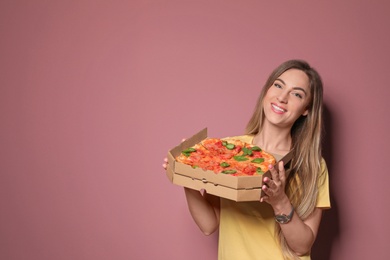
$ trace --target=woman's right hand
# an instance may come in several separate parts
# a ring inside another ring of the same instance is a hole
[[[162,167],[166,170],[168,166],[168,159],[165,157],[163,161],[165,162],[162,164]]]

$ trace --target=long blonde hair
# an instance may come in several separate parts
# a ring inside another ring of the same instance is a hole
[[[297,213],[301,219],[305,220],[315,209],[318,190],[318,178],[321,173],[321,162],[322,158],[321,151],[323,88],[322,80],[316,70],[311,67],[306,61],[300,60],[290,60],[283,63],[272,72],[265,84],[258,99],[254,112],[247,125],[246,130],[246,134],[256,135],[261,131],[264,119],[263,100],[268,90],[279,76],[286,71],[290,69],[298,69],[306,73],[309,79],[310,85],[310,95],[311,99],[308,106],[309,112],[307,116],[302,116],[296,120],[291,129],[293,159],[288,168],[289,175],[286,185],[286,192]],[[282,249],[286,258],[291,259],[298,259],[297,255],[289,248],[282,233],[278,224],[276,224],[277,232]]]

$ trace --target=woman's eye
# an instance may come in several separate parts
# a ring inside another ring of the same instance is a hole
[[[274,86],[278,88],[282,88],[280,84],[276,83],[274,83]]]
[[[300,94],[298,93],[297,93],[293,93],[293,95],[301,99],[304,97]]]

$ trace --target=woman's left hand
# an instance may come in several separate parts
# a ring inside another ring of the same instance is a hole
[[[270,204],[271,206],[275,207],[276,205],[277,204],[282,202],[286,199],[288,199],[286,194],[285,191],[286,179],[286,175],[284,167],[282,160],[278,165],[278,170],[270,164],[269,169],[271,173],[272,179],[268,177],[264,177],[264,181],[265,185],[262,186],[262,190],[263,190],[265,194],[260,200],[262,202],[266,202]]]

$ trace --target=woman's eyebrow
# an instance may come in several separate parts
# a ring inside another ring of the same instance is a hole
[[[286,85],[284,81],[282,79],[278,78],[276,80],[280,81],[285,85]]]
[[[304,88],[300,87],[293,87],[294,90],[299,90],[303,92],[307,95],[306,90]],[[281,79],[279,78],[275,79],[279,81],[283,84],[286,85],[286,83]]]
[[[299,90],[305,93],[305,95],[307,95],[306,91],[304,91],[306,90],[300,87],[295,87],[292,89],[297,90]]]

